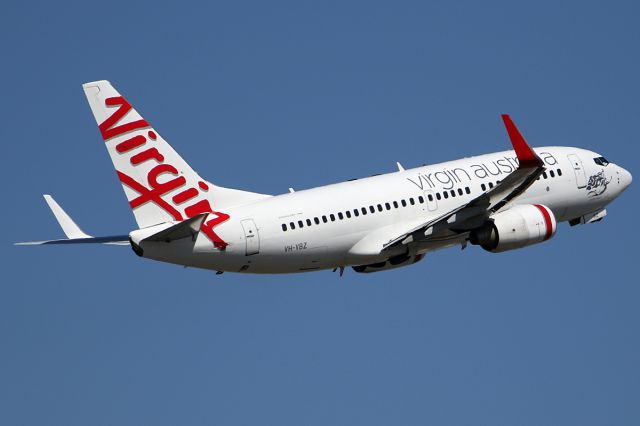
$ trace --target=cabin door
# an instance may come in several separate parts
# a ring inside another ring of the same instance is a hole
[[[246,245],[246,256],[247,256],[259,253],[260,245],[259,236],[257,228],[254,221],[251,219],[246,219],[241,221],[241,224],[244,230]]]
[[[574,154],[569,154],[568,158],[572,165],[575,174],[577,187],[582,188],[586,186],[587,182],[586,175],[582,162],[578,156]]]

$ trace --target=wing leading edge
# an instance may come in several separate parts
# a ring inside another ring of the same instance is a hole
[[[383,250],[388,250],[397,245],[428,240],[432,236],[446,230],[461,230],[470,229],[482,222],[492,214],[498,211],[525,191],[538,177],[545,170],[544,163],[528,144],[508,114],[503,114],[502,118],[513,147],[516,153],[519,165],[517,169],[511,173],[497,185],[469,202],[454,209],[436,218],[412,228],[383,244]]]

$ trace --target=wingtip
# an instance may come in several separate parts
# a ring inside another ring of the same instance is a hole
[[[509,115],[510,114],[501,114],[501,116],[514,149],[518,158],[520,165],[524,167],[536,167],[542,165],[542,161],[528,144]]]

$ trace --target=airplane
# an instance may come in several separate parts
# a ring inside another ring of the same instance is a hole
[[[274,196],[222,187],[200,177],[107,80],[84,83],[84,91],[139,228],[126,235],[95,237],[84,233],[51,196],[44,196],[67,238],[15,244],[34,245],[91,243],[129,245],[138,256],[163,262],[223,272],[267,274],[292,273],[323,270],[339,270],[341,276],[347,266],[360,273],[384,271],[413,264],[423,259],[426,253],[448,247],[474,245],[494,253],[517,249],[547,241],[555,235],[558,222],[569,222],[571,226],[601,221],[607,213],[606,207],[632,183],[632,174],[593,151],[573,147],[553,146],[531,149],[508,114],[502,116],[513,150],[483,155],[409,169],[398,163],[395,172],[318,187]]]

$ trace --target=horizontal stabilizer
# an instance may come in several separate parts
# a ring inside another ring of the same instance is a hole
[[[129,236],[125,235],[94,237],[85,233],[50,195],[45,194],[44,198],[62,229],[68,239],[62,239],[15,243],[15,245],[37,245],[60,244],[102,244],[125,245],[129,245]]]
[[[202,223],[208,214],[209,213],[202,213],[184,221],[178,223],[157,233],[143,239],[142,241],[148,241],[169,242],[189,237],[194,238],[199,233]]]
[[[94,237],[82,238],[50,240],[27,242],[22,242],[14,243],[14,245],[19,245],[23,246],[30,245],[43,245],[56,244],[60,245],[69,244],[100,244],[123,245],[129,245],[128,235],[120,235],[118,236]]]
[[[66,236],[70,239],[91,238],[91,236],[83,232],[80,228],[52,197],[51,195],[45,194],[43,196]]]

